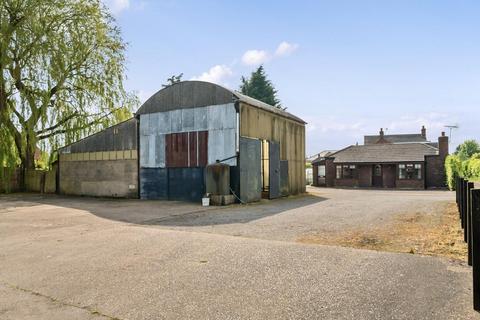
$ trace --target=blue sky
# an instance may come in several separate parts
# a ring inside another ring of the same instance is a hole
[[[474,1],[272,1],[104,0],[114,14],[127,42],[128,74],[127,89],[137,91],[142,102],[158,90],[167,77],[184,72],[184,79],[199,79],[212,81],[237,90],[242,75],[248,75],[259,63],[263,63],[270,78],[278,90],[282,103],[288,110],[307,121],[307,156],[325,149],[337,149],[362,141],[363,134],[376,134],[380,127],[388,128],[388,133],[416,133],[425,124],[430,140],[436,140],[445,125],[457,124],[461,127],[453,133],[452,147],[465,139],[480,139],[480,1]]]

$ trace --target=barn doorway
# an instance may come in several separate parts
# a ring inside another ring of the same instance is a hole
[[[280,157],[280,144],[277,142],[266,140],[261,140],[262,146],[261,151],[261,161],[262,191],[262,198],[272,199],[276,198],[281,197]]]

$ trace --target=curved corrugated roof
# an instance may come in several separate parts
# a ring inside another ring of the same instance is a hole
[[[252,106],[304,124],[307,122],[288,112],[270,105],[248,96],[213,83],[201,81],[182,81],[162,89],[157,92],[152,96],[137,110],[136,115],[161,112],[179,109],[191,108],[225,104],[237,101],[240,101]]]

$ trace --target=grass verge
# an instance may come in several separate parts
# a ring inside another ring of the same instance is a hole
[[[451,259],[465,261],[467,254],[467,247],[463,240],[463,232],[461,228],[456,204],[450,203],[440,208],[441,212],[433,214],[418,212],[409,212],[398,215],[393,221],[382,226],[367,230],[350,230],[340,233],[325,233],[311,234],[300,237],[297,241],[302,243],[330,245],[368,249],[373,250],[427,255],[447,257]]]

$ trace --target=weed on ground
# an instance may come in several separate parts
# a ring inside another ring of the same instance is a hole
[[[331,245],[375,250],[447,257],[451,259],[465,261],[467,254],[467,248],[463,240],[463,232],[461,228],[456,204],[450,203],[439,207],[440,212],[433,214],[418,212],[407,212],[397,215],[392,222],[368,230],[362,229],[354,229],[338,233],[328,232],[305,235],[296,240],[301,243]]]

